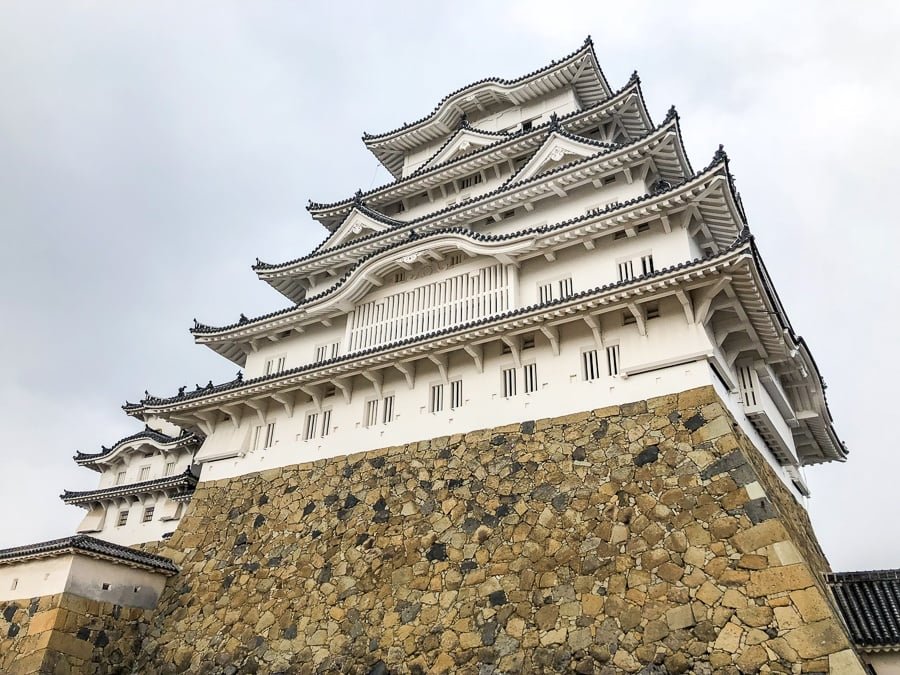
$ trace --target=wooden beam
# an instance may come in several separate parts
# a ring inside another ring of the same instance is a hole
[[[448,381],[448,354],[429,354],[428,359],[432,361],[438,368],[442,381],[446,384]]]
[[[630,167],[625,167],[623,171],[626,179],[627,184],[631,184],[633,183],[633,179],[632,174]]]
[[[342,393],[346,404],[350,405],[352,398],[352,394],[353,390],[352,385],[352,376],[347,378],[334,378],[332,381],[336,388],[338,388]]]
[[[560,197],[563,198],[567,197],[567,193],[563,188],[559,186],[552,182],[549,187],[550,187],[552,191]]]
[[[540,330],[550,343],[554,356],[559,356],[560,352],[560,343],[559,330],[557,326],[541,325]]]
[[[591,250],[595,249],[595,244],[594,240],[590,238],[587,238],[582,240],[582,242],[584,246],[587,250]]]
[[[221,409],[231,422],[235,430],[239,428],[241,424],[243,416],[241,404],[232,404],[230,405],[223,405]]]
[[[320,410],[321,412],[323,393],[320,387],[316,385],[302,385],[299,390],[308,395],[311,399],[318,413]]]
[[[281,404],[284,408],[288,419],[293,417],[296,399],[295,395],[291,393],[272,393],[272,399]]]
[[[709,317],[709,310],[713,300],[731,281],[731,276],[723,276],[714,284],[706,289],[700,294],[699,303],[695,302],[695,322],[702,325],[706,322]]]
[[[534,207],[533,203],[529,202],[526,202],[522,204],[525,210],[525,211],[529,212],[533,211],[535,207]]]
[[[671,233],[671,224],[667,214],[661,214],[660,219],[662,223],[665,233]]]
[[[508,346],[513,358],[514,364],[517,368],[521,367],[521,336],[511,336],[503,335],[501,337],[501,341]]]
[[[683,308],[688,324],[694,324],[694,312],[692,303],[689,295],[684,290],[678,289],[675,294]]]
[[[373,384],[377,398],[382,399],[383,372],[379,371],[364,370],[361,374]]]
[[[396,362],[393,366],[404,375],[409,389],[413,389],[415,384],[415,366],[414,362]]]
[[[244,402],[256,412],[260,425],[265,425],[265,414],[267,410],[267,405],[258,399],[250,399]]]
[[[208,438],[212,434],[216,426],[217,416],[213,411],[197,411],[194,413],[203,432]]]
[[[469,356],[473,359],[476,369],[478,373],[483,373],[483,347],[480,345],[470,345],[464,345],[464,349]]]
[[[734,318],[718,322],[714,327],[714,333],[717,346],[721,348],[724,342],[730,334],[747,329],[743,321],[736,317]]]
[[[603,349],[602,328],[599,319],[596,315],[587,314],[583,316],[583,320],[591,330],[595,344],[598,349]]]
[[[547,261],[549,262],[553,262],[557,259],[556,258],[555,252],[551,250],[552,251],[548,251],[544,252],[544,256]]]
[[[646,326],[646,319],[643,307],[632,302],[627,304],[627,309],[631,312],[635,319],[640,335],[645,336],[647,335]]]

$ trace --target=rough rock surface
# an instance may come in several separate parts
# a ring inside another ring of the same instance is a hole
[[[200,484],[179,530],[158,552],[173,558],[183,572],[170,580],[157,610],[96,617],[97,607],[68,631],[90,646],[93,669],[75,667],[71,672],[212,673],[609,673],[794,673],[862,671],[821,580],[827,564],[813,536],[807,516],[736,427],[710,387],[631,404],[433,440]],[[15,624],[30,631],[17,608],[11,621],[0,615],[2,636]]]

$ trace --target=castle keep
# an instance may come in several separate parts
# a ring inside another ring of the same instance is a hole
[[[721,145],[703,168],[693,168],[683,145],[675,108],[654,123],[635,74],[616,91],[608,85],[589,40],[573,54],[515,80],[485,79],[447,95],[427,117],[362,141],[394,177],[390,183],[334,203],[309,203],[309,214],[326,229],[323,242],[303,258],[253,266],[257,276],[286,298],[285,308],[217,327],[195,321],[193,338],[240,368],[235,380],[151,396],[123,406],[145,429],[75,461],[100,473],[99,489],[62,496],[86,511],[76,536],[0,552],[0,667],[4,672],[281,673],[756,673],[865,672],[825,580],[829,570],[807,518],[804,466],[847,458],[829,412],[818,366],[786,315],[761,258]]]

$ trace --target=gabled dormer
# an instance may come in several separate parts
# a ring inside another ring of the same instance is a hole
[[[365,236],[385,231],[400,223],[393,221],[385,216],[365,207],[362,203],[357,203],[346,217],[343,222],[325,242],[322,248],[329,248],[340,245]]]
[[[542,145],[538,148],[527,162],[511,178],[509,182],[517,182],[527,180],[565,164],[592,156],[607,150],[614,150],[614,145],[575,136],[567,133],[557,128],[550,132]]]

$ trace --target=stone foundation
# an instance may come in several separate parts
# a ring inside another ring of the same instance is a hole
[[[92,667],[71,672],[208,673],[652,673],[863,673],[821,579],[827,567],[804,512],[738,429],[710,387],[571,416],[443,438],[199,485],[189,510],[172,539],[157,550],[183,569],[169,581],[156,612],[134,612],[128,624],[108,613],[110,627],[91,615],[80,635],[91,648]],[[102,631],[108,643],[97,646]]]

